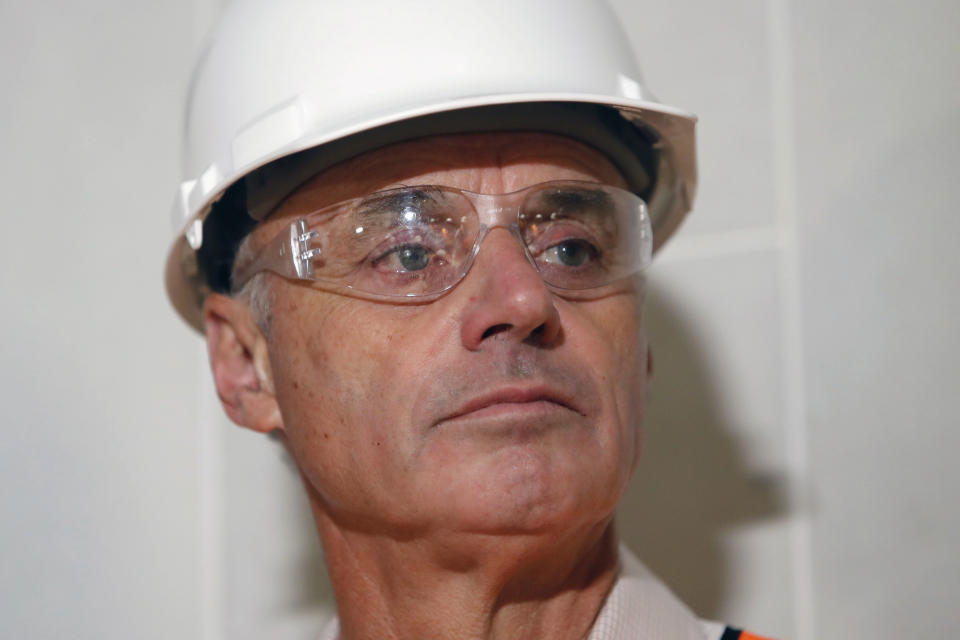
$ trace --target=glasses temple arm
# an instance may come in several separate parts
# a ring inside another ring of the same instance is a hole
[[[232,289],[236,292],[249,282],[256,275],[265,271],[270,271],[287,278],[296,279],[313,279],[312,260],[321,254],[321,249],[310,247],[310,241],[319,235],[317,231],[307,229],[306,221],[301,218],[290,224],[288,229],[280,231],[269,243],[261,248],[253,259],[235,269],[232,279]]]

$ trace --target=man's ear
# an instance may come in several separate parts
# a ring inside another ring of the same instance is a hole
[[[237,424],[264,433],[283,429],[282,419],[276,399],[265,336],[257,325],[248,306],[242,302],[220,294],[212,293],[207,296],[203,309],[209,357],[214,380],[220,400],[229,418]]]

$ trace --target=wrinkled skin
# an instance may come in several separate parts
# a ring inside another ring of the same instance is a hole
[[[575,555],[614,539],[608,531],[612,513],[638,460],[648,358],[640,311],[643,294],[635,281],[586,301],[566,299],[547,290],[514,237],[503,228],[490,231],[470,272],[451,292],[428,304],[398,305],[343,296],[271,275],[272,323],[264,336],[239,301],[212,295],[205,311],[215,379],[226,409],[235,421],[257,430],[280,432],[305,481],[328,557],[339,548],[360,565],[357,538],[443,547],[448,561],[484,555],[491,535],[504,541],[522,537],[525,557],[554,544]],[[548,180],[575,179],[623,186],[623,178],[604,156],[587,146],[552,134],[507,133],[430,137],[377,150],[327,170],[298,189],[255,231],[254,242],[265,243],[293,218],[334,202],[401,185],[440,184],[486,193],[505,193]],[[501,588],[510,577],[497,576]]]

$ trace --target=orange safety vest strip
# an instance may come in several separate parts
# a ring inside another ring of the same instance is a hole
[[[773,639],[757,635],[732,627],[728,626],[722,635],[720,640],[773,640]]]

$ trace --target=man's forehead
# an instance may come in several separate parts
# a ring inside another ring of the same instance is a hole
[[[606,156],[589,146],[561,135],[535,132],[499,132],[434,136],[396,144],[369,152],[339,164],[313,177],[288,196],[271,216],[270,220],[308,213],[333,203],[401,185],[438,184],[487,193],[509,192],[543,181],[561,179],[594,181],[625,187],[625,179]]]

